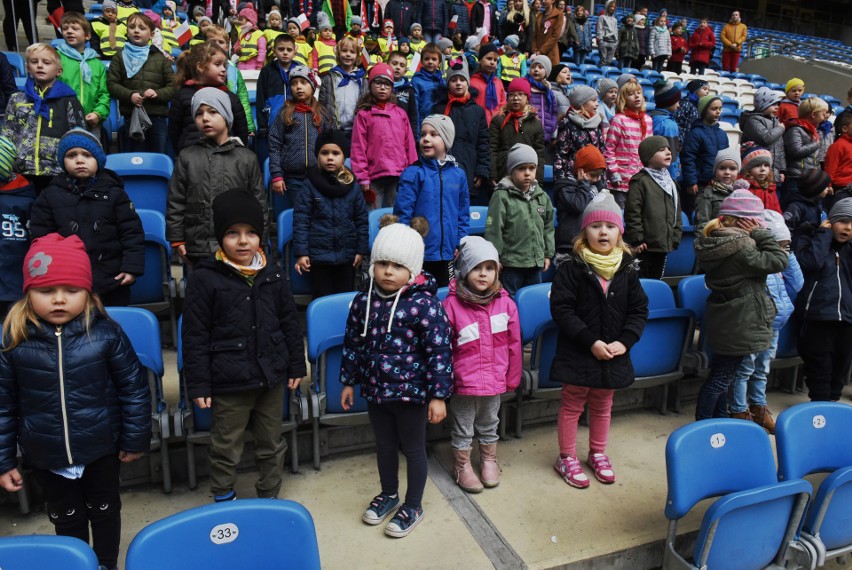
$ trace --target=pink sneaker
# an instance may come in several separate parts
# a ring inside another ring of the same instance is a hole
[[[614,483],[616,479],[609,459],[607,455],[603,453],[594,453],[590,452],[587,461],[588,466],[593,469],[595,478],[602,483],[606,484],[610,484]]]
[[[588,478],[583,471],[580,462],[574,457],[569,457],[565,458],[560,456],[554,466],[555,471],[563,478],[565,482],[574,487],[582,489],[588,487],[590,483]]]

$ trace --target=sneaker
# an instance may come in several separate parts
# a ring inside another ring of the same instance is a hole
[[[234,490],[228,492],[220,495],[214,495],[214,502],[217,503],[232,501],[236,500],[236,494]]]
[[[406,536],[420,523],[424,516],[423,507],[415,508],[403,504],[397,511],[385,528],[385,534],[392,537],[401,538]]]
[[[381,523],[399,503],[399,499],[398,495],[393,495],[381,493],[374,498],[362,516],[362,521],[367,524],[372,525],[377,525]]]
[[[554,468],[567,483],[572,486],[580,489],[588,487],[590,483],[588,478],[583,471],[580,462],[574,457],[562,457],[560,456],[554,466]]]
[[[596,479],[602,483],[606,484],[610,484],[614,483],[616,479],[609,459],[607,455],[603,453],[590,453],[587,460],[588,467],[592,468]]]

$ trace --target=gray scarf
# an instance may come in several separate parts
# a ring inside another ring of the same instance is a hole
[[[678,195],[676,186],[670,175],[669,171],[665,168],[661,169],[654,169],[647,167],[643,168],[664,191],[667,194],[672,197],[675,208],[677,207],[678,201]]]

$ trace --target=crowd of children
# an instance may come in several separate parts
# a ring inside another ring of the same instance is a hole
[[[518,386],[523,356],[515,294],[555,269],[550,304],[559,333],[552,378],[563,384],[555,469],[569,485],[584,489],[590,483],[577,456],[577,421],[589,405],[589,470],[600,483],[616,481],[606,450],[614,392],[634,382],[629,349],[641,338],[649,306],[638,278],[664,278],[668,254],[680,247],[683,213],[696,223],[696,258],[710,291],[703,328],[713,353],[712,367],[698,397],[695,419],[730,416],[775,429],[766,400],[766,377],[783,326],[793,318],[811,400],[837,400],[850,371],[852,332],[852,107],[831,119],[826,101],[804,96],[804,81],[793,77],[782,94],[762,86],[756,91],[753,111],[742,113],[742,145],[733,148],[719,124],[723,103],[702,79],[691,80],[684,95],[671,81],[654,84],[654,111],[648,112],[642,84],[630,73],[589,86],[572,84],[571,70],[551,55],[555,38],[535,29],[519,39],[531,14],[524,0],[513,1],[509,21],[500,23],[491,4],[477,1],[464,19],[439,0],[425,1],[420,15],[390,4],[382,18],[328,2],[315,14],[261,13],[248,1],[229,17],[194,10],[188,36],[172,1],[152,13],[107,0],[97,21],[69,11],[61,20],[62,39],[28,47],[24,90],[8,95],[0,138],[0,208],[3,218],[0,306],[4,319],[0,371],[0,432],[0,486],[13,491],[22,485],[14,453],[19,444],[36,480],[53,490],[45,494],[56,532],[88,540],[90,526],[101,565],[114,569],[118,548],[118,465],[147,451],[150,398],[137,358],[103,306],[130,305],[132,285],[144,270],[144,231],[120,176],[108,169],[110,99],[116,99],[123,122],[119,148],[174,155],[166,209],[166,236],[188,275],[183,327],[184,370],[189,395],[200,408],[211,408],[210,488],[216,501],[232,500],[243,432],[251,425],[259,471],[257,496],[278,497],[286,443],[279,429],[284,390],[297,387],[307,372],[295,304],[277,255],[264,249],[272,231],[267,192],[287,198],[293,208],[294,272],[311,276],[312,298],[353,290],[363,263],[367,284],[351,304],[343,352],[341,405],[348,410],[359,385],[375,435],[381,491],[363,512],[363,522],[384,527],[389,536],[404,537],[422,520],[426,474],[425,428],[452,415],[453,476],[465,491],[476,493],[500,484],[496,445],[500,395]],[[689,48],[699,69],[707,22],[689,39],[669,35],[664,15],[650,28],[629,16],[619,31],[609,3],[598,23],[599,47],[626,64],[680,65]],[[80,392],[70,416],[64,402],[45,412],[39,383],[63,366],[62,344],[67,342],[65,385]],[[489,206],[483,237],[470,236],[470,205]],[[370,249],[368,211],[392,207]],[[397,471],[400,448],[407,459],[408,487],[401,498]],[[553,198],[542,187],[545,163],[554,165]],[[256,78],[256,123],[243,76]],[[563,25],[545,1],[544,25]],[[62,434],[29,429],[37,423],[65,428]],[[473,438],[479,442],[480,473],[472,467]],[[577,10],[576,23],[585,43],[584,14]],[[269,157],[269,189],[260,166]],[[439,286],[450,291],[443,304],[436,295]]]

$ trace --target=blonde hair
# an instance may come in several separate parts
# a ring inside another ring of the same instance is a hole
[[[351,48],[355,53],[357,57],[359,50],[358,41],[354,37],[348,36],[343,36],[337,43],[335,51],[337,62],[339,64],[341,63],[339,55],[343,47],[347,46]],[[355,64],[358,65],[357,58]]]
[[[642,87],[638,82],[631,80],[626,83],[619,89],[618,96],[616,103],[616,111],[620,113],[624,111],[627,103],[627,97],[637,92],[643,93]],[[641,109],[642,113],[646,111],[646,103],[643,94],[643,99]]]
[[[28,61],[30,57],[46,51],[53,59],[57,64],[61,66],[61,59],[57,50],[47,43],[36,43],[31,45],[26,49],[25,58]]]
[[[829,109],[827,102],[818,97],[810,97],[802,100],[798,107],[798,116],[803,119],[808,118],[813,112],[827,110]]]
[[[703,235],[708,238],[712,232],[723,227],[733,227],[738,218],[731,216],[720,216],[709,221],[703,228]]]
[[[43,326],[31,303],[28,291],[25,296],[12,305],[2,325],[2,331],[4,342],[2,350],[5,352],[13,349],[29,338],[28,329],[30,323],[39,329]],[[97,294],[90,292],[82,314],[84,315],[86,332],[89,332],[93,316],[97,313],[107,316],[102,303]]]
[[[582,257],[584,251],[590,249],[591,249],[586,238],[585,231],[583,227],[573,240],[574,245],[573,252],[577,255]],[[623,241],[623,236],[620,232],[614,250],[620,250],[624,253],[632,254],[632,249]]]
[[[208,27],[204,33],[206,40],[210,40],[214,36],[220,37],[224,39],[230,43],[230,38],[227,32],[224,27],[215,24]]]

